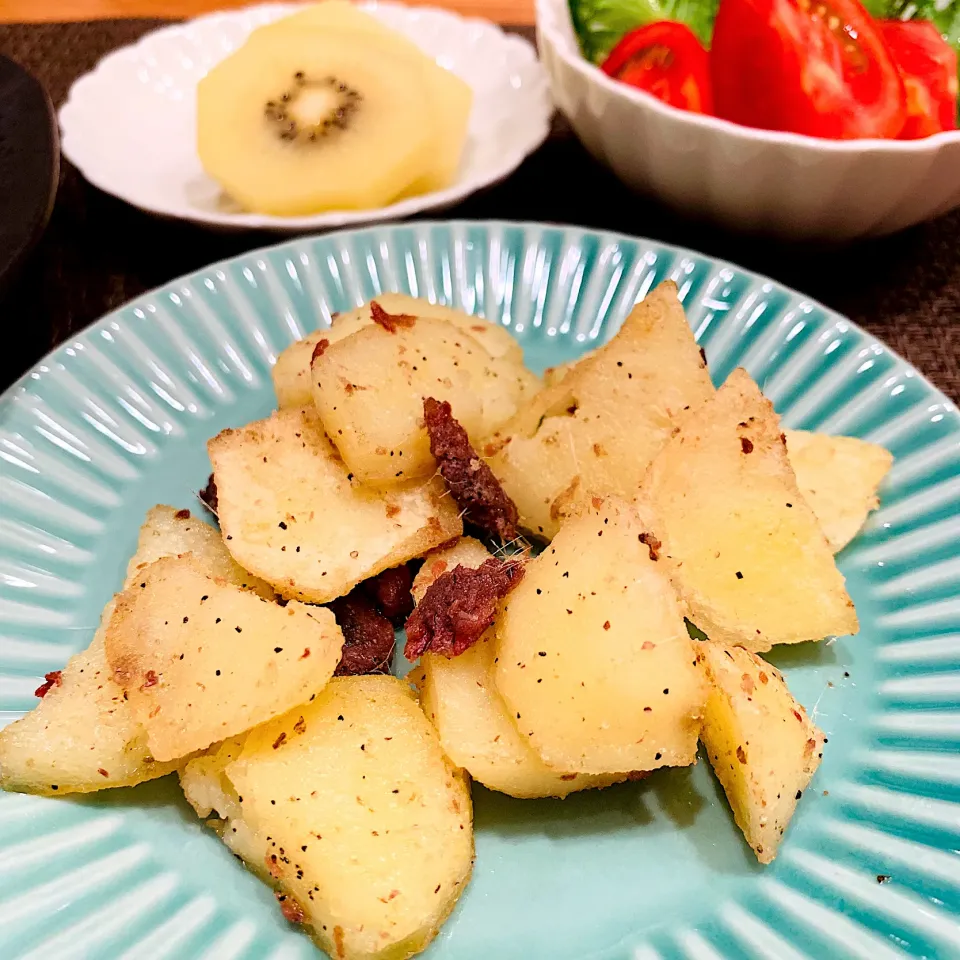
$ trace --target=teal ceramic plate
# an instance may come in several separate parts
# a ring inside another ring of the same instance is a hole
[[[104,603],[118,586],[146,509],[159,501],[191,508],[208,471],[204,441],[221,429],[267,415],[273,404],[270,364],[289,341],[381,291],[398,290],[456,305],[514,330],[535,369],[568,360],[611,336],[633,303],[664,277],[677,279],[689,318],[719,382],[740,363],[754,375],[789,425],[861,436],[888,446],[897,457],[878,511],[840,560],[863,625],[858,637],[793,649],[773,657],[830,739],[821,770],[807,793],[775,865],[760,869],[745,846],[706,763],[563,801],[517,801],[476,788],[477,863],[473,882],[428,955],[433,960],[602,958],[608,960],[960,957],[960,420],[953,405],[883,344],[814,302],[733,266],[653,242],[571,228],[493,223],[417,223],[299,240],[224,262],[172,283],[110,315],[55,352],[5,394],[0,404],[0,707],[7,720],[30,708],[40,678],[88,643]],[[316,948],[282,919],[273,897],[192,816],[170,779],[79,800],[0,796],[0,958],[209,959],[313,957]]]

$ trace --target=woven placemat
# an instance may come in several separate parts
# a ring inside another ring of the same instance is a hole
[[[887,342],[954,400],[960,399],[960,211],[890,238],[831,249],[796,246],[730,234],[678,216],[656,202],[635,197],[586,154],[563,121],[557,119],[548,142],[509,179],[449,211],[450,217],[553,221],[617,230],[686,246],[741,264],[800,290],[839,311]],[[17,327],[18,348],[0,353],[0,389],[9,383],[55,345],[111,309],[153,287],[210,262],[278,239],[268,234],[223,235],[144,214],[86,184],[69,164],[64,162],[57,204],[49,228],[22,276],[0,305],[5,328]],[[162,22],[145,20],[110,20],[83,23],[0,26],[0,51],[25,66],[45,85],[55,103],[61,103],[74,79],[91,68],[103,54],[138,37]]]

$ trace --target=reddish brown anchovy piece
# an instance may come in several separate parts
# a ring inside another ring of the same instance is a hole
[[[514,503],[506,493],[493,473],[471,446],[467,433],[454,417],[449,403],[429,397],[424,399],[424,414],[432,454],[438,462],[440,471],[455,501],[467,520],[487,534],[496,536],[506,543],[517,537],[518,512]]]
[[[44,683],[37,688],[34,693],[35,696],[42,699],[53,687],[62,685],[62,673],[59,669],[45,674],[44,679]]]
[[[440,575],[429,587],[406,623],[407,640],[404,653],[408,660],[414,660],[427,651],[450,657],[458,656],[479,640],[484,631],[494,622],[499,603],[524,576],[523,564],[517,561],[502,561],[491,558],[477,568],[458,566]]]
[[[649,555],[651,561],[657,561],[659,558],[659,552],[662,547],[662,543],[653,533],[645,532],[639,535],[638,539],[648,547]]]
[[[278,892],[275,896],[280,906],[281,911],[285,919],[292,923],[298,924],[304,922],[306,915],[300,903],[294,898],[287,894],[282,894]]]
[[[378,611],[361,584],[348,595],[335,600],[329,605],[344,636],[344,643],[341,660],[335,671],[336,676],[353,676],[389,672],[395,644],[395,634],[393,624]]]
[[[415,607],[412,593],[413,573],[406,564],[385,571],[363,582],[360,586],[382,614],[396,626],[400,627]]]
[[[311,364],[316,360],[323,355],[330,343],[328,339],[325,338],[318,341],[313,350],[311,357]]]
[[[394,333],[401,328],[411,328],[416,323],[416,316],[402,314],[396,315],[388,314],[376,301],[372,301],[370,305],[371,315],[373,322],[380,326],[389,333]]]
[[[213,472],[209,476],[207,486],[198,492],[198,498],[215,517],[218,513],[218,496],[217,487]]]

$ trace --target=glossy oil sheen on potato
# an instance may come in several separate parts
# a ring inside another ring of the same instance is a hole
[[[520,733],[495,684],[496,637],[492,626],[477,643],[461,655],[450,658],[428,652],[421,658],[418,682],[422,707],[438,732],[446,755],[473,778],[489,788],[518,798],[563,797],[574,791],[606,786],[627,778],[625,774],[592,775],[549,768]],[[464,537],[453,547],[429,555],[414,583],[414,595],[419,599],[436,577],[458,565],[478,567],[491,556],[481,542]]]
[[[877,489],[892,465],[893,456],[882,447],[856,438],[786,430],[789,460],[804,498],[815,513],[818,522],[834,552],[841,550],[859,531],[870,512],[879,506]]]
[[[498,689],[510,709],[518,729],[547,764],[561,770],[598,774],[694,763],[701,713],[707,690],[705,678],[664,565],[653,558],[645,538],[648,530],[633,506],[610,497],[566,522],[549,548],[526,566],[525,577],[507,598],[496,626],[498,644],[495,676]]]
[[[648,464],[669,436],[676,416],[687,406],[703,400],[714,392],[709,375],[672,283],[668,281],[636,305],[612,341],[571,366],[507,424],[486,445],[487,452],[495,454],[489,464],[519,508],[523,526],[534,534],[548,539],[556,533],[564,511],[587,501],[591,494],[633,497]]]
[[[712,689],[708,698],[701,738],[715,772],[724,788],[736,822],[761,863],[772,862],[798,802],[819,765],[825,740],[823,735],[792,696],[779,672],[758,656],[744,649],[706,641],[702,647]]]
[[[203,817],[214,807],[222,817],[222,839],[279,890],[289,910],[297,910],[322,948],[339,960],[402,960],[422,950],[435,935],[467,883],[472,868],[473,842],[470,793],[464,778],[443,755],[436,733],[422,712],[407,684],[391,676],[335,678],[314,701],[250,732],[241,742],[225,745],[226,759],[203,759],[187,765],[182,781],[188,798]]]
[[[793,643],[858,632],[857,615],[816,516],[803,498],[787,457],[786,444],[774,408],[744,371],[736,370],[712,399],[690,410],[680,422],[680,429],[652,463],[643,491],[651,499],[664,557],[691,620],[713,640],[739,644],[760,653],[779,643]]]

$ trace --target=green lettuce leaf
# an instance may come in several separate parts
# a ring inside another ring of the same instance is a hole
[[[719,0],[659,0],[660,5],[664,11],[665,19],[677,21],[684,23],[696,34],[705,47],[710,48],[714,23],[719,5]]]
[[[878,19],[891,19],[896,17],[894,10],[898,0],[861,0],[862,5],[873,18]]]
[[[585,57],[597,64],[602,63],[614,45],[630,30],[662,18],[658,0],[570,0],[570,9],[575,30]]]
[[[601,64],[615,44],[631,29],[661,20],[676,20],[687,24],[705,45],[709,45],[719,0],[569,0],[572,19],[584,56],[595,63]]]
[[[879,19],[922,20],[931,20],[943,36],[956,49],[960,49],[960,0],[861,0],[862,4],[872,16]]]
[[[960,58],[960,0],[951,0],[942,7],[942,9],[934,9],[933,21],[945,39],[957,52]]]
[[[932,21],[945,40],[957,53],[960,60],[960,0],[860,0],[872,16],[879,19],[922,20]],[[960,127],[960,101],[958,101],[957,115]]]

